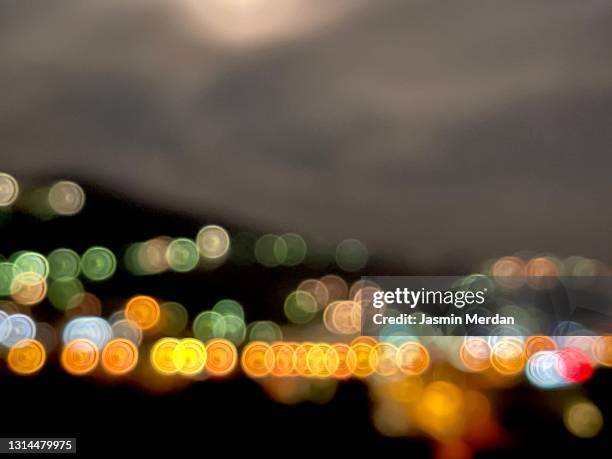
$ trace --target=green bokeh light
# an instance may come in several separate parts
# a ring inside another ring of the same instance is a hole
[[[232,315],[238,317],[243,320],[245,319],[244,309],[237,301],[229,299],[223,299],[218,302],[213,306],[212,310],[224,316]]]
[[[286,260],[287,254],[287,246],[284,240],[279,236],[272,234],[265,234],[258,239],[255,245],[254,254],[255,252],[255,257],[260,264],[266,267],[275,267],[281,265]]]
[[[49,273],[49,265],[47,260],[41,253],[27,251],[20,253],[15,260],[15,268],[20,272],[24,273],[29,272],[33,272],[40,275],[44,279],[46,279]]]
[[[308,292],[302,291],[296,291],[289,294],[286,299],[284,305],[284,312],[289,321],[296,324],[305,324],[313,320],[317,313],[318,309],[317,302],[314,296]]]
[[[238,346],[244,342],[246,338],[246,325],[243,319],[234,315],[227,315],[223,316],[225,323],[225,339],[229,340],[236,346]]]
[[[101,281],[110,278],[114,273],[116,269],[116,259],[113,253],[109,249],[102,247],[91,247],[81,256],[81,271],[86,278],[95,281]]]
[[[186,238],[179,238],[173,240],[169,245],[166,254],[168,263],[171,269],[178,272],[187,272],[192,270],[197,266],[199,259],[199,252],[197,246],[194,241]]]
[[[65,278],[61,279],[55,280],[50,283],[47,296],[52,305],[58,309],[63,311],[78,305],[83,294],[84,290],[82,283],[77,278]]]
[[[195,337],[204,342],[214,338],[224,338],[226,331],[226,324],[222,315],[213,311],[202,311],[195,319],[192,326],[193,333]]]
[[[283,262],[284,266],[297,266],[303,262],[307,253],[307,246],[305,241],[300,235],[293,233],[288,233],[281,236],[281,238],[285,245],[286,251],[286,255]],[[283,251],[282,246],[278,250]]]
[[[48,255],[49,275],[51,279],[76,278],[80,271],[80,256],[74,251],[67,248],[60,248],[53,251]]]
[[[248,328],[249,341],[261,341],[270,343],[276,341],[282,340],[283,335],[281,330],[279,326],[275,323],[270,321],[258,321],[250,324]]]
[[[19,271],[15,267],[13,263],[7,261],[3,262],[0,262],[0,296],[9,296],[12,292],[11,286],[15,277]]]
[[[366,246],[360,241],[356,239],[346,239],[339,243],[335,253],[337,265],[343,270],[351,272],[361,270],[367,264],[368,258],[368,252]]]

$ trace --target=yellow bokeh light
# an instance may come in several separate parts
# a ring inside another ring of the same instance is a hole
[[[150,352],[150,361],[155,371],[164,375],[169,375],[177,373],[178,371],[173,358],[175,350],[179,343],[179,339],[173,338],[162,338],[154,344]]]
[[[324,343],[317,343],[308,350],[306,357],[306,364],[313,376],[320,377],[330,377],[336,370],[338,368],[339,360],[336,350],[330,344]]]
[[[564,422],[568,431],[580,438],[591,438],[597,435],[601,430],[603,426],[603,417],[600,410],[592,403],[587,401],[582,401],[571,405],[564,413]]]
[[[190,376],[198,374],[205,368],[207,359],[207,353],[205,345],[200,340],[193,338],[186,338],[181,340],[175,348],[172,359],[175,366],[181,374]]]

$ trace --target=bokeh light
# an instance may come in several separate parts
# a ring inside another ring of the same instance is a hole
[[[259,342],[251,342],[244,347],[241,358],[241,365],[243,370],[249,377],[256,378],[260,378],[270,374],[274,366],[274,353],[271,348],[267,343]]]
[[[220,314],[225,317],[230,316],[234,316],[244,320],[245,316],[244,310],[241,304],[234,300],[228,299],[222,299],[213,306],[212,311],[216,312]]]
[[[150,354],[150,362],[155,371],[163,375],[171,375],[177,373],[178,369],[174,361],[174,352],[180,341],[179,339],[166,337],[158,340],[151,349]]]
[[[375,370],[372,364],[373,359],[372,356],[375,344],[371,344],[363,341],[353,341],[351,345],[352,353],[348,354],[347,364],[353,375],[359,378],[364,378],[373,374]]]
[[[318,309],[323,309],[329,302],[329,293],[324,283],[319,280],[315,279],[306,279],[300,283],[296,291],[309,293],[311,295],[317,300]]]
[[[590,379],[593,374],[593,368],[587,354],[582,350],[575,348],[566,348],[559,351],[558,370],[562,378],[571,383],[579,383]]]
[[[11,296],[14,301],[21,305],[32,306],[41,302],[45,297],[47,293],[47,283],[45,279],[41,274],[34,272],[22,272],[14,276],[11,287]]]
[[[87,316],[83,317],[77,317],[69,321],[65,327],[62,335],[62,339],[65,345],[77,339],[85,339],[95,344],[98,349],[102,349],[113,336],[111,325],[103,318],[92,316]]]
[[[490,367],[490,355],[491,349],[487,340],[480,337],[466,337],[462,343],[460,349],[460,360],[467,371],[476,372],[480,372],[484,371]]]
[[[525,354],[527,358],[531,357],[533,355],[538,352],[547,351],[553,351],[557,349],[557,345],[553,339],[547,336],[539,336],[537,335],[528,337],[525,343]]]
[[[206,345],[207,358],[206,361],[206,370],[210,375],[219,377],[228,375],[233,372],[237,364],[238,358],[238,354],[236,348],[230,341],[223,339],[212,339]]]
[[[116,338],[109,341],[105,346],[102,352],[101,362],[104,370],[108,373],[114,375],[123,375],[128,373],[134,369],[138,362],[138,350],[135,344],[131,340],[120,338]]]
[[[18,313],[10,315],[5,319],[0,322],[0,336],[4,336],[1,342],[1,344],[7,347],[11,347],[21,340],[34,339],[36,335],[36,326],[34,321],[27,315]]]
[[[18,272],[15,266],[12,262],[2,261],[4,262],[0,262],[0,296],[9,296],[12,292],[13,281]]]
[[[295,367],[294,359],[295,361],[295,349],[291,344],[284,342],[274,342],[270,347],[274,356],[274,363],[270,371],[273,376],[282,377],[286,377],[293,374]]]
[[[503,375],[514,375],[519,373],[523,370],[525,363],[525,357],[523,344],[518,340],[511,338],[498,341],[492,348],[490,358],[492,367],[499,373]]]
[[[14,266],[19,273],[37,273],[43,280],[46,279],[49,273],[49,265],[47,259],[40,253],[28,251],[23,251],[14,259]]]
[[[127,319],[120,319],[111,324],[112,334],[113,338],[119,338],[126,339],[131,341],[137,346],[141,345],[143,338],[143,334],[142,330],[137,323],[131,320]]]
[[[111,277],[114,273],[116,269],[116,259],[112,251],[103,247],[91,247],[82,255],[80,263],[81,271],[86,278],[93,281],[102,281]]]
[[[276,242],[282,246],[277,250],[282,251],[284,246],[286,253],[284,258],[281,263],[286,266],[297,266],[303,262],[307,253],[307,246],[305,241],[300,235],[293,233],[285,233],[280,238],[283,242]]]
[[[180,374],[190,376],[199,374],[205,367],[207,359],[207,353],[205,345],[200,340],[192,338],[186,338],[179,341],[174,350],[172,358],[174,365]]]
[[[81,282],[77,279],[64,277],[64,278],[54,280],[50,282],[47,295],[49,300],[54,307],[62,311],[64,311],[79,304],[82,296],[84,292],[84,288]]]
[[[81,269],[80,266],[80,256],[74,251],[67,248],[59,248],[49,253],[47,258],[49,265],[49,275],[51,279],[76,278],[79,274]]]
[[[266,267],[275,267],[284,263],[287,256],[287,246],[283,238],[273,234],[265,234],[256,241],[254,249],[254,254],[257,262]]]
[[[52,186],[48,193],[48,204],[54,212],[60,215],[74,215],[81,211],[85,203],[85,194],[82,188],[76,183],[69,181],[59,181]]]
[[[87,339],[75,339],[64,346],[61,356],[61,363],[63,368],[69,373],[78,376],[89,374],[95,370],[99,361],[99,350],[95,343]]]
[[[202,257],[209,260],[216,260],[225,257],[228,253],[230,249],[230,237],[225,229],[217,225],[209,225],[202,228],[198,233],[196,239],[197,246]]]
[[[39,371],[44,365],[46,358],[46,354],[44,346],[38,341],[34,339],[25,339],[19,341],[12,346],[9,352],[7,359],[8,366],[14,373],[22,375],[30,375]]]
[[[368,252],[366,246],[360,241],[356,239],[346,239],[340,242],[336,248],[335,254],[336,264],[345,271],[351,272],[358,271],[364,268],[368,260]]]
[[[247,327],[248,335],[248,339],[251,341],[260,341],[270,343],[281,340],[283,339],[281,328],[275,323],[271,321],[257,321],[252,323]]]
[[[587,401],[581,401],[570,405],[564,412],[564,422],[567,429],[574,435],[581,438],[591,438],[596,436],[601,430],[603,426],[603,417],[600,410],[592,403]]]
[[[216,338],[224,338],[226,331],[226,322],[221,314],[213,311],[202,311],[194,320],[192,326],[192,330],[195,337],[204,342]]]
[[[224,338],[232,342],[235,346],[239,346],[241,344],[245,341],[247,332],[247,328],[245,323],[243,319],[234,315],[225,315],[223,317],[225,324],[225,329]]]
[[[125,307],[125,317],[134,322],[144,331],[151,329],[157,325],[160,318],[160,307],[157,301],[149,296],[141,295],[130,298]]]
[[[317,313],[318,309],[317,301],[313,295],[307,292],[298,290],[289,294],[285,300],[284,305],[284,313],[288,320],[296,324],[304,324],[313,320]]]
[[[409,376],[417,376],[423,373],[428,369],[430,362],[430,358],[428,350],[421,343],[414,341],[408,341],[399,346],[397,353],[397,364],[400,371]]]
[[[598,363],[604,366],[608,367],[612,367],[612,336],[599,336],[593,344],[593,354]]]
[[[0,172],[0,207],[7,207],[13,204],[16,200],[19,194],[19,186],[17,180],[9,174]]]
[[[168,246],[166,253],[166,257],[168,264],[172,270],[179,272],[187,272],[192,270],[197,266],[199,259],[199,254],[197,246],[192,240],[185,238],[176,238]]]

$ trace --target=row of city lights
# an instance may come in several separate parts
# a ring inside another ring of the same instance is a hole
[[[472,420],[482,434],[493,424],[487,399],[479,390],[465,390],[436,372],[447,361],[460,372],[515,382],[524,373],[528,382],[541,389],[554,389],[588,381],[597,365],[612,367],[612,336],[528,336],[450,337],[358,336],[349,342],[284,342],[282,328],[271,320],[246,323],[243,306],[231,299],[224,299],[195,317],[190,330],[187,310],[177,302],[158,303],[153,297],[141,295],[131,298],[120,311],[103,320],[100,299],[86,291],[79,278],[95,282],[111,279],[117,268],[117,256],[108,248],[95,246],[80,254],[68,248],[59,248],[47,255],[23,250],[0,262],[0,295],[13,299],[0,307],[0,342],[9,370],[22,376],[40,372],[57,343],[57,332],[52,325],[33,321],[21,306],[33,306],[47,299],[69,319],[62,330],[60,362],[65,371],[73,375],[104,374],[118,376],[135,373],[141,351],[146,350],[150,369],[161,376],[183,375],[185,380],[232,375],[239,366],[244,374],[259,381],[270,396],[285,403],[301,399],[295,395],[306,390],[313,401],[328,401],[338,380],[356,376],[372,384],[376,407],[372,422],[385,435],[407,434],[406,419],[410,419],[416,427],[458,450],[468,446],[460,438]],[[232,235],[218,225],[203,226],[194,239],[162,236],[129,245],[122,258],[125,268],[135,276],[215,268],[229,259],[239,265],[258,263],[264,267],[295,266],[313,259],[323,268],[328,263],[296,233],[255,235],[246,232]],[[304,326],[319,317],[328,332],[349,339],[360,332],[362,309],[378,286],[360,280],[349,286],[341,276],[330,275],[302,281],[286,298],[282,308],[289,323]],[[610,275],[610,268],[598,261],[581,257],[559,259],[550,255],[523,254],[486,261],[481,272],[498,280],[509,290],[541,277]],[[20,195],[19,185],[12,176],[0,173],[0,210],[16,206],[44,218],[81,212],[86,195],[78,184],[64,180]],[[600,431],[604,420],[597,406],[584,398],[565,405],[563,419],[569,431],[580,437],[592,437]],[[346,239],[336,246],[332,257],[344,272],[360,271],[367,263],[368,252],[364,244],[355,239]]]

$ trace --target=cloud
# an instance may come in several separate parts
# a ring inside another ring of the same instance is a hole
[[[135,198],[197,214],[222,213],[232,219],[270,230],[290,230],[334,240],[353,235],[366,241],[374,253],[420,263],[452,259],[472,261],[525,248],[605,257],[612,216],[608,209],[612,108],[612,62],[607,58],[612,31],[611,7],[602,1],[568,2],[457,2],[441,5],[418,1],[366,2],[325,15],[326,2],[311,2],[303,24],[264,31],[265,38],[212,39],[211,17],[202,19],[202,31],[197,30],[193,5],[188,2],[109,2],[94,6],[67,1],[45,6],[7,3],[0,35],[0,59],[5,100],[0,109],[3,167],[21,176],[72,174],[132,194]],[[284,20],[298,24],[300,19],[291,12]]]

